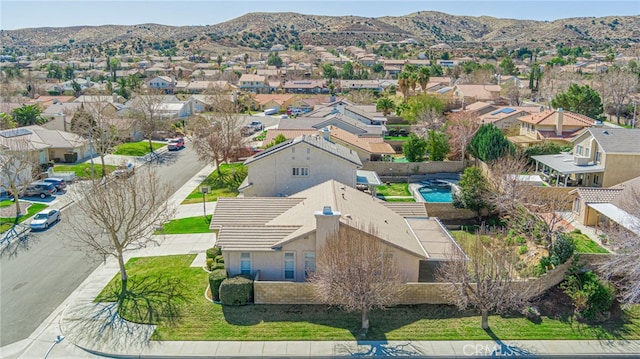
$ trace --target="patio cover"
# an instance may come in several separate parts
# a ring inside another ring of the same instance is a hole
[[[640,235],[640,219],[610,203],[593,203],[588,205],[598,212],[605,216],[632,232],[636,234]]]
[[[579,173],[593,173],[604,172],[604,167],[600,165],[576,165],[574,162],[574,156],[571,154],[566,154],[531,156],[532,159],[549,167],[563,175]]]
[[[372,171],[361,170],[357,170],[356,177],[356,181],[357,185],[377,186],[381,186],[383,184],[376,172]]]

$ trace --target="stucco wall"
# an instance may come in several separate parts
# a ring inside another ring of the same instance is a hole
[[[425,205],[427,212],[430,217],[437,217],[442,220],[457,219],[469,219],[477,217],[477,213],[473,211],[467,209],[455,208],[452,203],[431,203],[427,202]]]
[[[356,174],[356,165],[336,157],[307,144],[302,143],[270,155],[262,159],[249,164],[248,181],[253,185],[243,191],[245,197],[258,196],[264,196],[271,197],[279,195],[289,195],[303,190],[332,179],[355,188]],[[292,176],[292,167],[307,167],[309,171],[309,176]]]
[[[304,282],[279,282],[258,281],[254,282],[254,304],[320,304],[315,295],[311,284]],[[448,304],[445,294],[448,283],[406,283],[403,287],[403,291],[398,297],[398,304]],[[539,296],[562,281],[571,263],[569,260],[568,262],[550,271],[541,277],[516,283],[515,286],[521,286],[525,296],[531,299]]]
[[[436,173],[444,172],[453,173],[463,172],[464,168],[464,165],[462,161],[437,161],[419,162],[407,163],[387,162],[371,161],[363,164],[363,170],[375,171],[380,176],[405,176],[421,174]]]
[[[604,177],[602,180],[602,187],[609,187],[631,179],[640,176],[640,156],[636,155],[608,154],[605,154],[605,159],[603,160],[605,164],[605,170]]]

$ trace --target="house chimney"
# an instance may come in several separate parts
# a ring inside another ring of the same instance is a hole
[[[339,220],[341,216],[340,212],[332,210],[331,206],[324,206],[322,211],[318,211],[314,213],[316,220],[316,251],[319,251],[325,244],[327,239],[338,232],[339,226]]]
[[[557,136],[561,136],[563,131],[563,110],[562,108],[558,108],[556,112],[556,134]]]
[[[319,130],[319,132],[323,139],[327,141],[330,141],[330,136],[331,132],[328,126]]]

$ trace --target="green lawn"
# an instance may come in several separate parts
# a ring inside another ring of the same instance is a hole
[[[142,140],[144,141],[125,143],[120,145],[115,148],[114,154],[118,155],[137,156],[143,156],[150,153],[149,148],[149,144],[147,140]],[[152,146],[154,151],[166,145],[166,143],[160,142],[152,142]]]
[[[411,196],[411,192],[410,194],[407,183],[391,183],[388,185],[377,186],[376,193],[385,196]]]
[[[159,230],[154,233],[156,234],[180,234],[203,233],[208,233],[213,232],[209,229],[209,225],[211,220],[211,215],[208,215],[206,218],[202,217],[192,217],[176,219],[170,221],[164,225],[163,230]]]
[[[220,165],[220,169],[221,177],[218,170],[213,171],[202,183],[201,185],[209,186],[209,192],[206,194],[205,201],[216,201],[220,197],[236,197],[238,194],[238,187],[247,175],[247,167],[239,163],[233,164],[224,164]],[[181,204],[200,203],[203,201],[203,196],[200,190],[200,186],[191,192]]]
[[[128,288],[132,295],[128,295],[119,314],[132,321],[158,324],[152,339],[160,340],[353,340],[355,333],[359,332],[360,318],[359,313],[346,313],[337,308],[320,305],[251,305],[236,307],[224,307],[206,300],[202,294],[207,286],[207,273],[200,268],[189,267],[196,255],[179,255],[173,256],[134,258],[127,263],[129,277]],[[444,305],[410,305],[375,311],[370,314],[371,328],[366,339],[373,340],[491,340],[488,334],[480,328],[480,318],[472,311],[461,312],[453,307]],[[627,318],[624,323],[608,322],[592,325],[577,322],[569,318],[555,319],[544,317],[538,325],[522,317],[490,316],[489,323],[496,336],[501,339],[640,339],[640,305],[634,305],[626,311]],[[96,300],[112,300],[120,285],[118,273]],[[154,314],[154,320],[149,320],[149,312]]]
[[[384,140],[395,141],[406,141],[410,138],[407,136],[384,136]]]
[[[572,232],[568,234],[572,239],[576,247],[576,252],[581,253],[609,253],[609,251],[602,247],[597,243],[592,240],[587,236],[583,234]]]
[[[48,207],[48,205],[40,203],[32,203],[27,209],[27,213],[20,217],[18,221],[20,223],[25,221],[40,211]],[[16,217],[3,217],[5,218],[0,217],[0,233],[5,232],[13,226]],[[9,206],[14,205],[14,201],[0,201],[0,207],[6,207],[8,203]]]
[[[416,202],[414,198],[412,197],[394,198],[390,198],[382,196],[381,200],[382,199],[387,202]]]
[[[54,167],[54,171],[63,172],[74,172],[77,178],[82,179],[91,179],[91,164],[89,162],[71,165],[60,165],[56,164]],[[102,177],[102,166],[99,158],[95,159],[94,157],[94,178],[98,179]],[[115,170],[118,166],[110,165],[105,165],[106,171],[108,175]]]

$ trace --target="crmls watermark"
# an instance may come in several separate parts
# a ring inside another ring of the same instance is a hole
[[[467,356],[515,356],[516,354],[514,348],[508,345],[502,344],[498,345],[498,344],[491,345],[481,344],[467,344],[463,346],[463,354]]]

